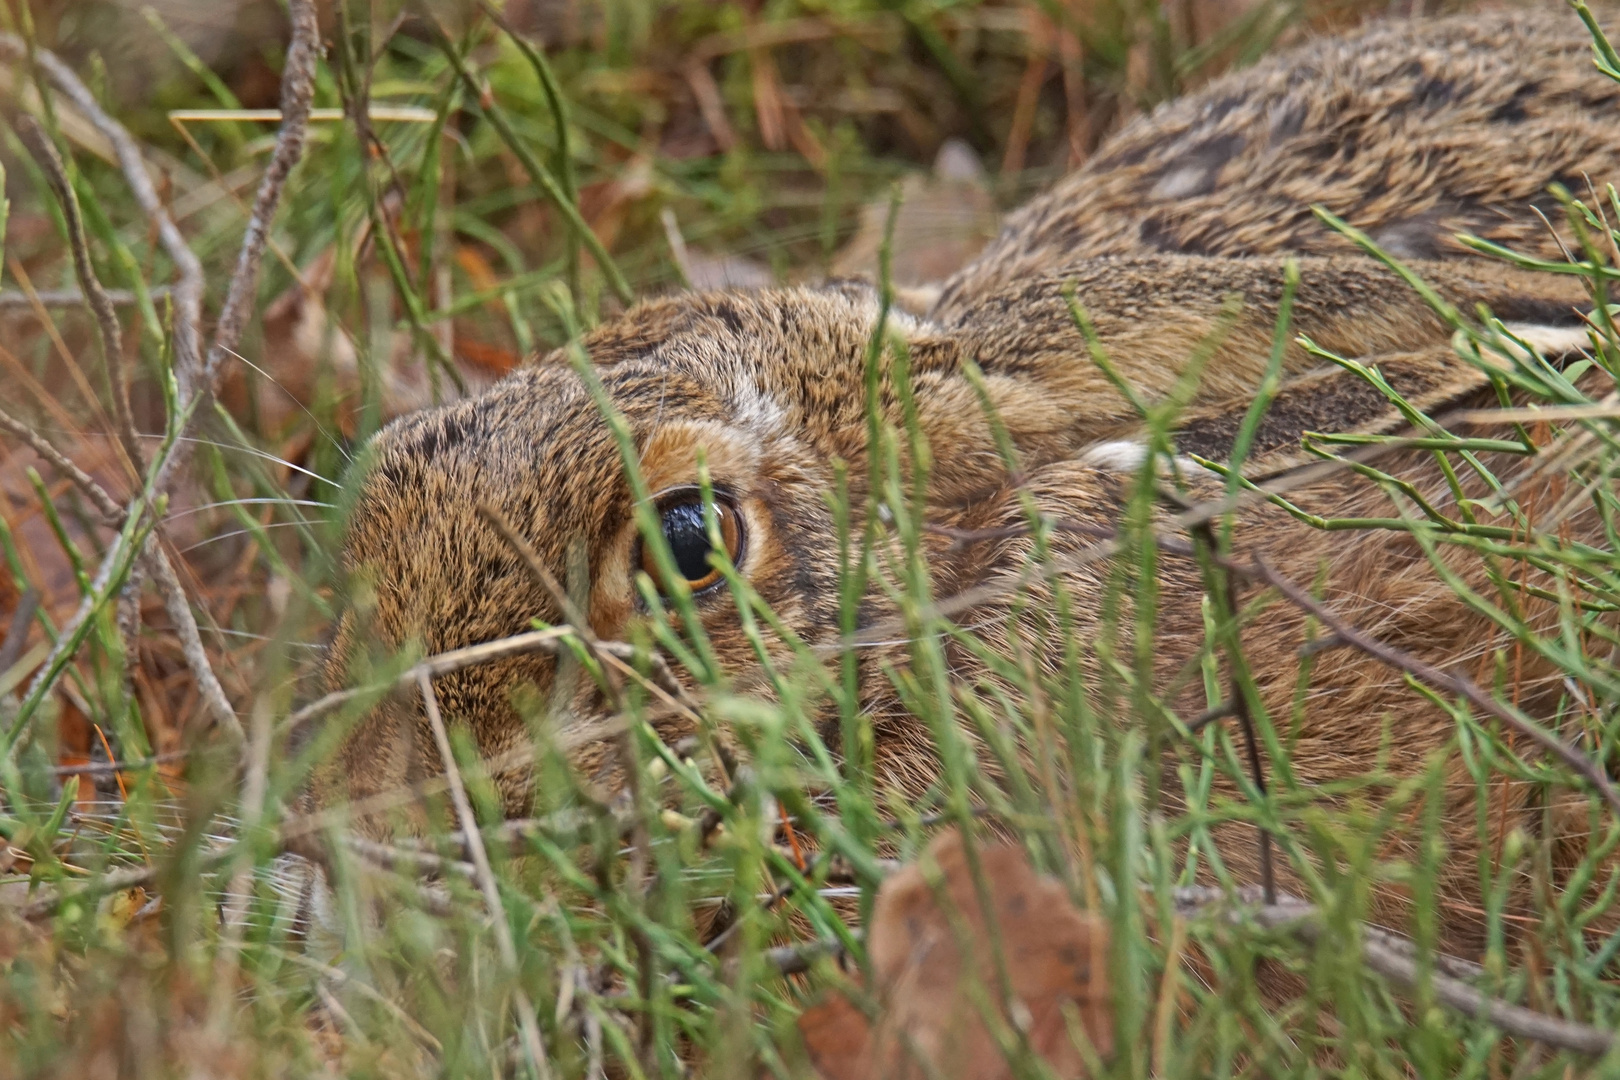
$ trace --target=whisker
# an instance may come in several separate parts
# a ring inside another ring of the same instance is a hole
[[[338,486],[337,482],[314,471],[256,447],[244,443],[236,444],[227,444],[212,440],[182,436],[182,441],[211,446],[224,450],[231,450],[243,452],[264,460],[273,462],[334,487]],[[153,438],[160,438],[160,436],[142,436]]]
[[[271,636],[233,629],[217,628],[214,633],[270,643],[279,643],[294,647],[313,650],[318,650],[322,648],[320,644],[281,639]],[[277,523],[281,524],[293,524],[291,523]]]
[[[246,453],[281,465],[334,487],[340,486],[337,481],[261,449],[244,443],[226,443],[199,437],[181,436],[178,441],[216,448],[222,450]],[[41,434],[72,439],[82,437],[85,433],[54,427],[37,426],[36,430]],[[160,433],[135,432],[137,438],[152,442],[161,442],[166,436]]]
[[[227,353],[259,373],[297,405],[315,425],[317,429],[338,451],[343,458],[352,465],[354,460],[343,446],[320,422],[302,401],[283,386],[274,376],[234,350],[226,349]]]
[[[239,536],[253,534],[257,529],[243,528],[221,533],[179,549],[179,554],[184,554],[216,542],[222,541]],[[258,529],[268,529],[283,527],[295,527],[312,525],[313,523],[300,519],[295,521],[265,523],[258,526]]]
[[[213,509],[242,505],[272,505],[303,506],[327,509],[335,509],[337,505],[316,500],[267,497],[247,497],[239,499],[229,500],[192,507],[170,513],[167,519],[172,520]],[[299,517],[295,523],[312,526],[317,523]]]

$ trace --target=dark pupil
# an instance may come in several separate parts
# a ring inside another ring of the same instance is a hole
[[[698,581],[710,575],[711,571],[708,561],[711,545],[705,526],[701,501],[673,505],[663,511],[662,520],[663,531],[678,569],[684,578],[690,581]]]

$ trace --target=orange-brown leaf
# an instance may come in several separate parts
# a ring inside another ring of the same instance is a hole
[[[868,944],[881,1012],[875,1025],[837,995],[802,1016],[799,1027],[813,1062],[827,1080],[894,1080],[931,1075],[992,1080],[1013,1075],[1001,1038],[1015,1039],[1014,1017],[1022,1017],[1029,1048],[1060,1077],[1085,1077],[1084,1058],[1070,1035],[1066,1014],[1072,1009],[1098,1055],[1106,1055],[1112,1047],[1112,1020],[1106,973],[1107,931],[1102,920],[1075,909],[1062,885],[1037,875],[1018,846],[981,847],[979,858],[990,901],[989,919],[981,906],[960,835],[952,832],[935,841],[923,860],[900,871],[880,889],[873,912]],[[1013,1003],[1003,1001],[995,958],[998,940]]]

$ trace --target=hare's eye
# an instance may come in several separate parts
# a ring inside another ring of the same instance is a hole
[[[690,488],[664,495],[658,503],[663,535],[671,552],[676,569],[692,591],[698,591],[716,584],[721,578],[720,572],[711,565],[709,557],[713,547],[705,522],[701,493]],[[741,561],[743,547],[743,530],[739,513],[727,498],[718,494],[712,503],[721,538],[734,565]],[[641,555],[642,568],[664,589],[654,553],[643,544]]]

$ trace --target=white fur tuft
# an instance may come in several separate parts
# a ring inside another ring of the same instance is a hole
[[[1105,471],[1129,473],[1140,471],[1146,461],[1149,449],[1146,444],[1127,440],[1115,440],[1095,444],[1085,450],[1078,459],[1081,464]],[[1193,459],[1177,454],[1173,462],[1178,469],[1199,471],[1203,468]]]
[[[1148,451],[1146,444],[1128,441],[1110,441],[1093,445],[1081,455],[1080,463],[1108,471],[1131,472],[1139,470],[1145,462]]]
[[[1586,350],[1591,346],[1590,338],[1585,326],[1564,326],[1556,327],[1537,324],[1508,322],[1503,324],[1506,330],[1515,337],[1530,345],[1544,356],[1559,357]]]

